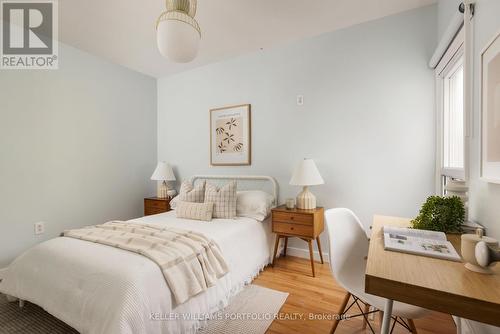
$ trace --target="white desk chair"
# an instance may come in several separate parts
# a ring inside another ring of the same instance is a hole
[[[373,333],[375,333],[367,318],[368,314],[384,309],[385,299],[377,296],[365,293],[365,281],[366,261],[368,253],[369,241],[361,223],[351,210],[343,208],[325,210],[325,216],[328,236],[330,268],[335,279],[347,292],[338,314],[339,318],[343,319],[347,312],[353,305],[357,305],[361,313],[356,315],[364,317],[363,328],[368,325]],[[413,333],[417,333],[413,320],[429,313],[426,309],[402,303],[394,302],[392,313],[394,322],[391,329],[398,323]],[[331,332],[335,332],[340,320],[335,320]],[[369,312],[369,306],[373,306],[377,310]],[[348,307],[347,304],[352,296],[353,301]],[[360,309],[362,303],[365,309]]]

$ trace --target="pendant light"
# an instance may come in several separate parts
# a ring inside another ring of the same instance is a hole
[[[157,21],[156,29],[157,31],[157,42],[158,48],[161,54],[172,61],[179,63],[186,63],[192,61],[197,55],[201,38],[201,31],[197,21],[194,18],[197,7],[197,0],[166,0],[166,11],[161,14]]]

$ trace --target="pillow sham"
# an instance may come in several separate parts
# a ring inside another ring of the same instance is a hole
[[[214,207],[213,203],[200,203],[179,201],[178,200],[175,212],[178,218],[193,219],[193,220],[210,221],[212,220],[213,212],[213,207]]]
[[[235,181],[232,181],[220,188],[210,183],[206,183],[205,196],[204,202],[209,203],[214,203],[213,214],[213,218],[222,218],[233,219],[236,215],[236,200],[237,202],[236,191],[237,185]]]
[[[247,217],[255,219],[258,221],[264,221],[269,215],[273,206],[274,202],[274,197],[268,193],[264,191],[256,190],[252,190],[248,191],[237,191],[237,198],[236,215],[240,217]]]
[[[182,182],[179,193],[178,197],[178,201],[201,203],[205,202],[204,201],[206,181],[199,182],[195,186],[189,181],[187,180]]]

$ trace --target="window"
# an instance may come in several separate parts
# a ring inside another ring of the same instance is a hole
[[[444,76],[443,113],[443,168],[449,168],[464,169],[464,119],[463,90],[464,86],[463,77],[463,63],[461,57],[456,65]]]
[[[467,155],[465,136],[464,130],[465,126],[464,93],[464,69],[463,34],[461,31],[457,36],[444,55],[436,68],[437,106],[437,141],[436,178],[437,182],[436,187],[436,193],[443,195],[446,193],[446,185],[452,181],[466,181]]]

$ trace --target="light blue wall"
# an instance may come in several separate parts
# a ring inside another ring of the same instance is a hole
[[[60,43],[60,69],[50,71],[0,70],[0,268],[6,266],[11,260],[29,247],[44,240],[57,236],[65,229],[104,222],[111,219],[125,219],[141,216],[143,196],[154,194],[154,185],[148,180],[156,161],[156,80],[105,61]],[[46,234],[39,236],[34,236],[34,223],[39,221],[46,222]]]
[[[327,207],[348,207],[354,210],[368,228],[375,213],[405,216],[415,216],[422,202],[434,189],[434,85],[433,72],[426,66],[436,44],[436,6],[430,6],[308,39],[292,45],[273,49],[197,69],[158,80],[158,157],[174,165],[180,179],[199,173],[222,174],[265,174],[277,177],[281,188],[281,199],[296,196],[300,188],[288,185],[293,167],[305,156],[315,160],[326,184],[312,188],[320,205]],[[209,166],[209,109],[243,103],[252,103],[252,165],[248,167],[226,168]],[[304,106],[296,106],[297,94],[304,95]],[[304,242],[295,240],[290,246],[305,248]]]
[[[480,171],[480,144],[481,91],[480,56],[483,49],[500,31],[500,1],[496,0],[476,0],[475,16],[472,22],[473,30],[473,59],[474,66],[473,69],[473,136],[470,145],[470,191],[469,195],[470,207],[470,218],[479,222],[487,227],[487,234],[500,240],[500,185],[488,183],[479,179]],[[449,22],[442,21],[451,17],[461,1],[453,0],[439,0],[438,5],[438,9],[439,27],[446,27]],[[477,334],[498,333],[500,329],[497,327],[483,326],[473,322],[473,328]]]

